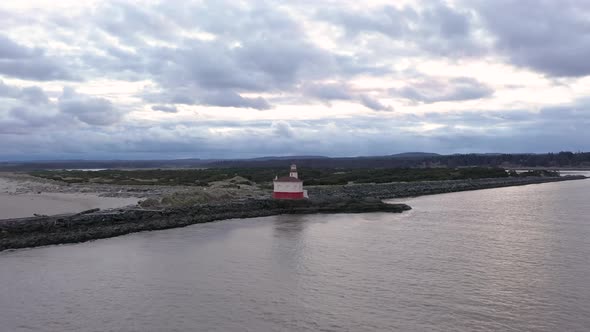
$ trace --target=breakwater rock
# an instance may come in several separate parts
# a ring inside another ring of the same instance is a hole
[[[411,208],[404,204],[386,204],[377,199],[370,199],[358,200],[325,199],[320,201],[313,200],[291,201],[280,201],[269,199],[253,199],[223,203],[209,204],[202,204],[188,207],[159,210],[129,209],[102,211],[91,210],[77,214],[0,220],[0,250],[66,243],[72,243],[116,236],[140,231],[165,229],[226,219],[259,217],[283,214],[345,213],[384,212],[400,213]]]
[[[371,197],[382,199],[402,198],[445,193],[514,186],[585,179],[585,176],[565,176],[561,177],[518,177],[496,178],[464,180],[431,181],[415,182],[403,182],[379,184],[359,184],[311,187],[305,188],[308,190],[309,196],[315,199],[342,199],[346,200],[353,199],[361,199],[367,197]]]

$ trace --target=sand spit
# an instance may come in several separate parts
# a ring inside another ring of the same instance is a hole
[[[140,198],[127,195],[123,197],[107,197],[104,192],[88,190],[81,191],[77,188],[62,185],[20,174],[6,173],[0,173],[0,219],[12,218],[31,217],[35,215],[48,215],[68,213],[75,213],[94,208],[107,209],[136,205]]]
[[[93,183],[68,183],[35,177],[22,173],[0,172],[0,219],[30,217],[36,215],[50,215],[68,213],[76,213],[94,208],[105,209],[117,208],[135,205],[140,201],[147,200],[143,207],[150,208],[156,207],[184,206],[202,203],[223,202],[238,199],[262,199],[270,197],[270,192],[255,185],[235,185],[247,179],[237,177],[224,181],[212,182],[208,187],[190,186],[134,185],[99,184]]]

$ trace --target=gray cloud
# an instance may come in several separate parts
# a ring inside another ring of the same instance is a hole
[[[163,105],[154,105],[153,107],[152,105],[152,110],[157,111],[165,112],[170,113],[174,113],[178,112],[177,108],[175,106]]]
[[[52,60],[41,58],[33,58],[31,59],[8,60],[0,59],[0,73],[9,76],[22,79],[29,80],[49,81],[52,80],[71,80],[74,78]]]
[[[495,92],[490,87],[474,79],[464,77],[462,78],[455,78],[447,80],[436,79],[432,78],[422,79],[416,82],[411,83],[400,89],[392,89],[392,94],[398,96],[417,102],[432,103],[448,101],[460,101],[478,99],[489,97]]]
[[[18,126],[28,128],[35,128],[44,127],[49,125],[53,122],[62,122],[59,116],[53,112],[49,111],[49,112],[29,107],[18,106],[10,109],[10,114],[14,119],[19,120]]]
[[[2,131],[2,123],[0,119],[0,133],[5,144],[0,145],[0,155],[12,155],[43,152],[70,158],[78,157],[137,158],[187,157],[218,158],[252,157],[266,155],[289,155],[314,154],[334,156],[367,155],[380,155],[413,150],[447,153],[462,152],[538,152],[565,150],[587,150],[590,134],[586,129],[590,124],[590,108],[585,101],[558,108],[547,108],[537,112],[524,110],[510,110],[490,112],[478,111],[385,116],[382,112],[371,116],[359,116],[352,118],[335,118],[315,120],[266,121],[219,121],[167,122],[146,126],[122,123],[115,131],[113,127],[72,128],[66,131],[49,132],[45,130],[34,130],[25,135],[12,131]],[[438,123],[442,128],[418,133],[413,129],[425,123]],[[211,128],[233,128],[230,135],[214,136],[207,134]],[[179,125],[190,130],[178,130]]]
[[[48,97],[42,89],[36,86],[31,86],[22,88],[5,84],[1,79],[0,82],[0,98],[5,99],[2,106],[19,105],[15,108],[20,108],[32,106],[37,107],[47,105],[50,101]]]
[[[80,128],[52,133],[42,130],[31,131],[28,136],[6,133],[2,136],[4,144],[0,146],[0,154],[28,153],[42,151],[51,151],[57,155],[73,157],[82,155],[94,157],[146,157],[184,157],[221,158],[250,157],[266,155],[280,155],[315,154],[333,156],[368,155],[380,155],[413,150],[447,153],[463,152],[540,152],[563,150],[587,150],[590,134],[586,129],[590,124],[590,109],[584,104],[575,104],[568,107],[543,109],[539,111],[454,112],[450,114],[432,113],[418,116],[411,115],[384,116],[382,112],[371,116],[358,116],[354,118],[338,118],[315,120],[267,121],[223,121],[171,122],[147,126],[126,124],[116,130],[106,127]],[[418,133],[412,129],[425,123],[438,123],[442,128]],[[229,135],[213,136],[207,134],[211,128],[234,128]],[[177,130],[178,124],[191,130]]]
[[[342,76],[348,78],[365,73],[382,74],[391,71],[385,66],[377,65],[369,58],[337,54],[319,47],[309,40],[303,26],[286,10],[265,2],[254,2],[247,6],[239,6],[229,1],[206,1],[181,4],[178,10],[162,5],[140,7],[115,4],[99,6],[93,14],[96,18],[93,22],[99,30],[94,32],[92,46],[102,52],[89,51],[82,57],[88,70],[97,74],[107,72],[115,77],[133,80],[149,77],[159,84],[161,92],[145,96],[147,101],[153,103],[172,103],[195,104],[229,107],[269,108],[268,102],[260,98],[251,99],[240,97],[244,93],[290,93],[301,83]],[[214,39],[204,41],[194,34],[210,33]],[[112,43],[109,36],[117,39],[125,45],[126,49]],[[157,45],[146,43],[146,38],[162,43]],[[221,96],[228,97],[227,101],[220,100]]]
[[[46,56],[42,50],[37,48],[31,48],[18,44],[6,36],[0,35],[0,74],[17,78],[29,80],[49,81],[50,80],[72,80],[73,76],[66,71],[63,65],[58,64],[56,60]]]
[[[341,83],[326,83],[322,84],[318,83],[312,83],[304,86],[303,91],[305,95],[321,100],[350,100],[354,98],[354,93],[348,85]]]
[[[509,57],[511,62],[516,65],[526,67],[553,76],[585,76],[590,74],[590,26],[587,19],[590,14],[590,3],[586,1],[538,1],[528,0],[524,1],[502,0],[491,1],[479,0],[477,1],[462,1],[468,7],[473,7],[485,25],[487,29],[495,38],[496,50]]]
[[[203,95],[200,99],[200,103],[203,105],[214,106],[227,107],[250,108],[261,110],[267,110],[271,108],[271,106],[265,99],[260,97],[256,98],[246,98],[234,92],[230,91],[225,91],[223,92],[211,93]]]
[[[0,106],[0,135],[10,134],[23,136],[32,135],[41,128],[47,133],[56,134],[63,131],[75,131],[80,122],[92,126],[106,126],[115,124],[121,120],[123,112],[117,109],[108,99],[89,96],[75,92],[72,88],[65,87],[57,102],[52,102],[41,88],[34,86],[24,88],[8,85],[0,80],[0,97],[8,100]]]
[[[433,55],[453,56],[458,55],[468,56],[480,54],[486,49],[475,37],[474,28],[475,23],[470,12],[463,9],[451,7],[442,1],[426,1],[421,3],[420,10],[410,6],[399,8],[389,5],[358,12],[354,12],[341,8],[336,9],[332,8],[322,10],[318,13],[317,17],[342,27],[347,33],[346,38],[359,38],[366,34],[377,33],[387,37],[398,43],[403,42],[403,46],[399,46],[397,52],[401,54],[405,53],[409,47],[421,52],[426,52]]]
[[[7,59],[14,59],[27,58],[32,57],[36,55],[40,55],[40,52],[15,43],[14,41],[5,36],[0,35],[0,59],[4,60]]]
[[[277,136],[281,137],[290,138],[295,136],[295,133],[293,129],[289,124],[288,122],[284,121],[277,121],[272,123],[271,128],[273,133]]]
[[[376,99],[375,99],[368,95],[363,94],[359,96],[361,104],[368,108],[373,110],[376,111],[391,111],[394,109],[390,106],[388,106],[383,104]]]
[[[62,122],[45,92],[40,87],[34,86],[21,87],[7,84],[0,79],[0,135],[10,133],[20,135],[26,135],[37,128],[49,126],[56,122]]]
[[[69,115],[87,124],[91,125],[104,126],[113,124],[119,121],[122,116],[121,112],[115,108],[113,104],[108,100],[103,98],[91,97],[76,93],[72,88],[64,88],[62,96],[59,98],[58,107],[61,112]]]
[[[9,98],[18,98],[21,96],[22,92],[20,88],[13,86],[8,85],[3,82],[5,81],[0,80],[0,97]]]
[[[121,41],[123,45],[143,44],[142,36],[148,36],[158,39],[168,39],[174,34],[177,27],[172,20],[163,15],[154,8],[150,6],[139,6],[134,4],[123,2],[110,3],[105,1],[99,5],[95,12],[95,24],[110,35],[115,37]]]
[[[158,89],[155,91],[147,90],[141,93],[140,97],[146,101],[152,103],[180,104],[189,105],[198,105],[222,107],[249,108],[260,110],[267,110],[272,108],[268,101],[261,97],[252,98],[250,97],[244,97],[239,93],[230,89],[220,89],[206,90],[188,85],[190,86],[180,86],[176,88],[170,88],[162,90]]]
[[[34,86],[32,87],[26,87],[21,90],[21,95],[24,101],[29,104],[34,105],[40,105],[49,103],[49,98],[41,88]]]
[[[393,109],[389,106],[383,105],[380,101],[369,95],[361,93],[360,91],[356,91],[345,83],[312,83],[302,86],[303,94],[307,97],[311,97],[329,104],[329,102],[335,100],[354,101],[374,111],[390,111]]]

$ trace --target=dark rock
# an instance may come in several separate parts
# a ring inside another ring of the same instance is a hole
[[[405,182],[381,184],[362,184],[348,185],[308,187],[307,189],[310,197],[320,201],[338,199],[352,199],[361,200],[367,197],[382,199],[400,198],[444,193],[453,192],[523,185],[552,182],[584,179],[587,177],[581,176],[568,176],[564,177],[531,177],[479,179],[438,181],[412,182]]]
[[[404,204],[386,204],[377,199],[371,199],[359,201],[349,200],[332,200],[316,201],[312,200],[286,201],[267,199],[263,200],[247,199],[246,200],[221,203],[204,204],[173,209],[159,210],[145,210],[137,209],[104,211],[90,210],[78,214],[55,216],[42,216],[31,218],[10,219],[0,220],[0,250],[62,243],[81,242],[101,238],[111,237],[139,231],[163,229],[186,226],[192,224],[210,222],[223,219],[259,217],[282,214],[345,213],[384,212],[400,213],[411,208]]]
[[[88,214],[90,213],[94,213],[100,211],[100,209],[98,208],[94,208],[96,209],[91,209],[83,211],[78,213],[78,215]]]

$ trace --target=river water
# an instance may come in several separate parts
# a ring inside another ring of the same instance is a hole
[[[305,330],[328,331],[590,331],[590,180],[585,180],[429,196],[405,200],[414,210],[403,214],[384,214],[281,216],[241,220],[231,220],[157,232],[148,232],[79,244],[0,252],[0,331],[275,331]]]

